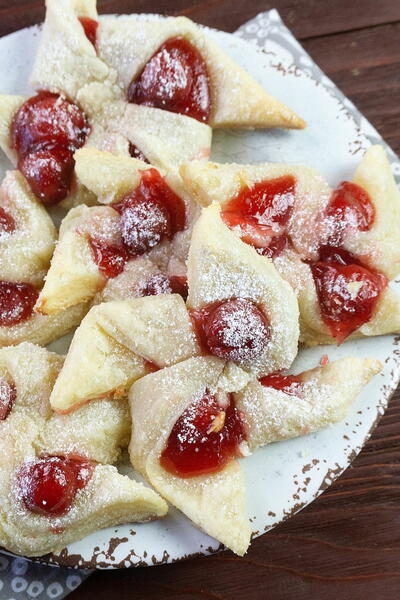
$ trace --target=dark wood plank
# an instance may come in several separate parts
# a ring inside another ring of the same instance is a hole
[[[233,31],[243,23],[260,12],[273,8],[278,8],[283,18],[299,39],[319,36],[341,31],[347,31],[373,25],[394,22],[400,20],[400,2],[390,0],[359,0],[353,3],[346,0],[318,0],[235,0],[157,0],[98,0],[99,12],[103,13],[158,12],[172,15],[183,14],[200,23],[228,31]],[[40,22],[44,15],[44,0],[0,0],[0,36],[22,27]]]
[[[358,31],[342,33],[317,39],[307,40],[303,42],[305,48],[320,66],[371,121],[381,134],[398,154],[400,151],[399,123],[400,119],[400,79],[398,75],[400,64],[400,56],[398,44],[394,42],[400,38],[400,23],[378,26]]]
[[[90,578],[72,595],[71,600],[83,600],[88,598],[126,600],[136,597],[142,600],[174,599],[257,600],[307,600],[361,600],[367,595],[375,600],[393,600],[398,597],[400,586],[400,456],[399,448],[400,432],[400,393],[396,394],[375,432],[351,467],[316,501],[287,522],[254,541],[246,557],[238,558],[228,551],[219,555],[172,565],[138,569],[121,572],[100,572]]]

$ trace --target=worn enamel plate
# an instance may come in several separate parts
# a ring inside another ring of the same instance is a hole
[[[315,366],[325,352],[331,360],[345,356],[360,356],[376,358],[382,361],[384,369],[367,387],[354,405],[346,421],[305,437],[269,445],[242,461],[247,484],[248,510],[254,536],[263,534],[310,503],[336,479],[357,455],[386,406],[400,376],[400,337],[384,336],[345,343],[342,347],[319,347],[301,351],[293,367],[294,373]],[[271,93],[286,103],[307,121],[308,127],[303,131],[217,131],[214,136],[213,159],[224,162],[259,162],[270,161],[313,166],[325,176],[331,185],[350,178],[369,142],[354,120],[340,100],[327,88],[299,69],[291,67],[279,53],[279,47],[275,46],[273,56],[262,52],[243,40],[222,32],[210,31],[210,35],[239,63]],[[194,555],[205,555],[220,550],[220,544],[197,529],[178,511],[171,508],[168,516],[162,520],[144,524],[127,524],[98,531],[55,554],[44,557],[47,563],[77,567],[120,568],[172,562]],[[0,39],[0,92],[12,94],[32,93],[26,84],[40,36],[40,28],[25,29]],[[10,166],[3,155],[0,159],[0,176]],[[66,352],[66,341],[51,347],[60,352]],[[134,476],[129,466],[122,465],[121,470]]]

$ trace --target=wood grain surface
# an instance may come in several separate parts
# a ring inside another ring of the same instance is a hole
[[[162,599],[197,600],[306,600],[398,600],[400,592],[400,394],[398,390],[374,433],[350,468],[313,504],[269,533],[254,541],[246,557],[238,558],[229,552],[176,564],[114,572],[97,572],[70,596],[71,600],[157,600]],[[259,12],[275,7],[279,10],[283,19],[321,67],[355,103],[396,151],[400,151],[400,0],[208,0],[99,0],[99,12],[159,12],[171,15],[183,14],[198,22],[230,32]],[[43,0],[0,0],[0,36],[41,21],[44,14]]]

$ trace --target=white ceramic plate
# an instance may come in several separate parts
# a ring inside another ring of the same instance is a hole
[[[332,483],[356,456],[385,407],[400,378],[400,342],[393,335],[346,343],[341,347],[320,347],[301,351],[292,370],[297,372],[316,365],[325,352],[330,360],[351,355],[379,358],[384,364],[384,369],[365,390],[353,407],[346,421],[308,436],[267,446],[242,462],[246,477],[249,515],[254,535],[260,535],[295,513],[314,499]],[[211,36],[270,92],[289,105],[308,122],[307,130],[299,132],[272,131],[268,132],[218,131],[214,136],[213,159],[225,162],[260,162],[269,161],[303,164],[317,168],[332,185],[350,177],[363,154],[356,148],[365,149],[369,143],[341,102],[322,85],[303,72],[285,67],[285,55],[279,56],[279,47],[275,48],[274,64],[281,63],[281,68],[272,67],[271,57],[244,41],[226,33],[210,31]],[[219,549],[221,545],[198,530],[177,510],[171,509],[166,519],[146,524],[129,524],[98,531],[47,559],[49,563],[79,567],[118,568],[173,562],[195,554],[209,554]],[[30,93],[27,82],[40,34],[39,28],[33,27],[0,39],[0,93],[16,94]],[[10,166],[2,155],[0,159],[0,176]],[[57,343],[58,351],[65,351],[67,346]],[[129,466],[120,469],[131,473]]]

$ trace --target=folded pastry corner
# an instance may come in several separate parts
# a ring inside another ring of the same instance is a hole
[[[270,95],[241,67],[234,61],[199,27],[185,17],[153,20],[107,17],[98,26],[97,45],[99,56],[117,74],[117,78],[129,101],[136,104],[156,107],[187,115],[215,127],[240,127],[244,128],[267,127],[281,127],[295,129],[305,127],[305,122],[286,106]],[[185,88],[177,75],[182,71],[187,72]]]
[[[195,451],[189,448],[188,471],[184,476],[171,472],[171,465],[166,469],[167,459],[161,460],[173,430],[178,422],[192,421],[193,406],[207,397],[206,407],[211,402],[212,394],[219,394],[220,399],[224,401],[229,397],[219,386],[219,380],[225,363],[217,358],[197,357],[141,378],[133,385],[129,395],[133,427],[131,440],[129,448],[132,464],[164,498],[179,509],[204,531],[241,556],[245,553],[250,541],[250,528],[246,510],[244,479],[238,462],[233,460],[217,466],[214,473],[197,474],[190,471]],[[188,445],[197,443],[185,431],[182,435]],[[214,420],[215,431],[224,426]],[[195,425],[189,425],[195,437]],[[207,471],[207,465],[203,465],[203,471]],[[205,411],[204,419],[208,418]]]
[[[13,117],[25,101],[27,99],[23,96],[13,95],[0,95],[0,147],[13,164],[16,164],[17,160],[17,156],[10,139],[10,129]]]
[[[37,90],[48,90],[54,93],[65,95],[75,101],[79,91],[86,85],[92,82],[103,82],[108,79],[112,78],[109,68],[96,54],[95,43],[98,16],[96,8],[96,0],[46,0],[46,15],[41,38],[30,79],[31,86]]]
[[[1,219],[0,252],[0,276],[2,281],[22,282],[37,286],[42,284],[44,276],[48,269],[56,240],[56,229],[51,219],[42,205],[32,193],[23,175],[18,171],[8,171],[0,187],[0,215]]]
[[[135,380],[152,371],[184,360],[199,353],[199,349],[184,302],[179,295],[164,294],[145,298],[103,303],[92,308],[76,331],[66,358],[64,366],[55,384],[50,400],[53,409],[61,413],[65,413],[90,400],[107,396],[118,398],[126,396],[130,386]]]
[[[345,240],[345,248],[355,255],[364,256],[375,269],[385,274],[388,279],[392,279],[400,275],[400,245],[398,241],[400,232],[400,192],[393,175],[390,163],[383,147],[379,145],[373,145],[368,148],[353,175],[352,182],[365,191],[372,203],[374,210],[374,219],[373,226],[366,230],[347,236]]]
[[[273,374],[252,382],[241,391],[235,394],[236,405],[243,415],[247,435],[246,440],[251,452],[263,445],[311,433],[345,418],[351,406],[362,390],[376,374],[381,371],[382,365],[378,360],[350,357],[337,360],[325,365],[294,375]]]
[[[84,303],[80,303],[57,315],[45,316],[36,312],[35,307],[45,274],[48,270],[56,239],[56,230],[51,219],[44,208],[32,193],[23,175],[17,171],[9,171],[0,188],[0,271],[1,275],[0,286],[0,346],[15,345],[25,340],[44,345],[62,336],[79,323],[88,308]]]

